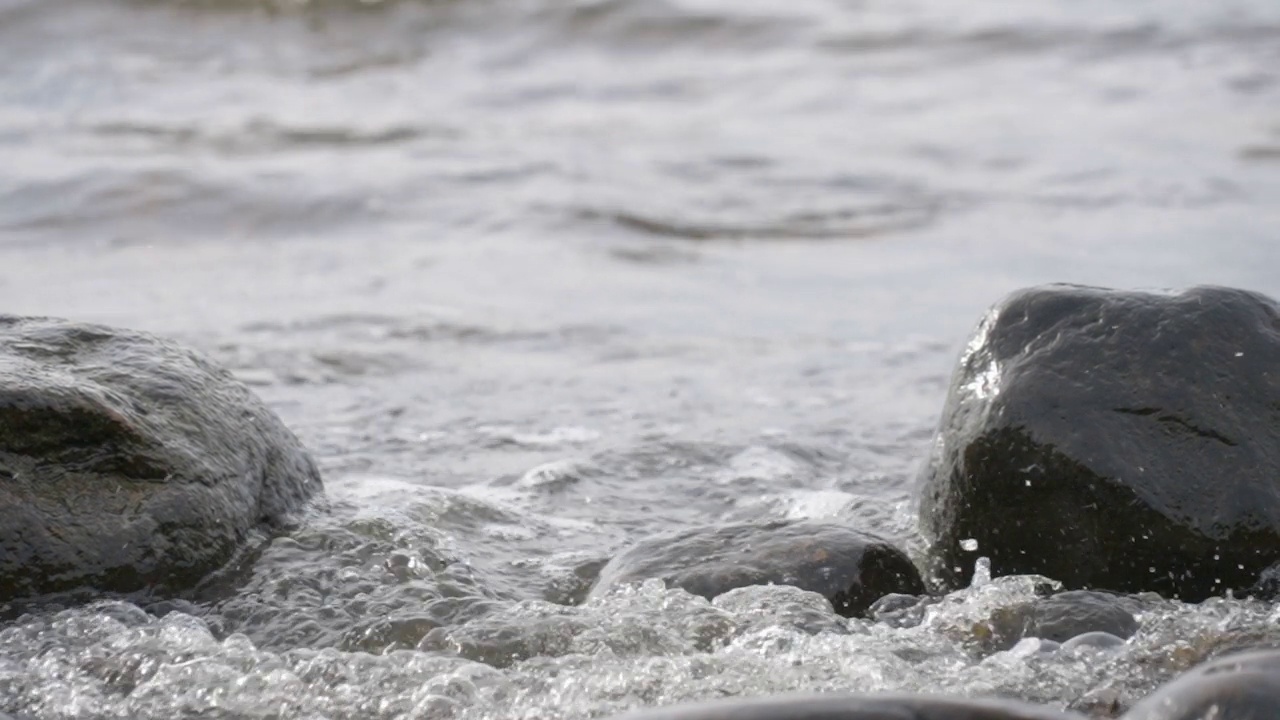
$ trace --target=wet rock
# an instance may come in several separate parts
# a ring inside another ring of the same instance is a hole
[[[1261,600],[1272,602],[1280,599],[1280,563],[1276,563],[1263,570],[1254,584],[1245,594]]]
[[[1100,687],[1095,687],[1073,700],[1067,705],[1067,709],[1071,711],[1081,713],[1091,718],[1118,718],[1129,706],[1125,703],[1126,693],[1114,686],[1107,685]]]
[[[788,695],[764,698],[735,699],[666,707],[634,712],[620,716],[615,720],[1073,720],[1081,720],[1083,716],[1061,712],[1048,708],[1011,701],[966,699],[909,695],[858,695],[824,694],[820,695]]]
[[[1204,286],[1173,296],[1069,286],[1046,286],[1019,291],[997,304],[980,324],[956,369],[933,451],[921,475],[921,522],[931,546],[932,570],[949,586],[968,584],[976,556],[989,557],[994,575],[1042,574],[1063,582],[1067,587],[1156,592],[1192,602],[1252,585],[1260,572],[1280,558],[1280,366],[1280,305],[1258,293]]]
[[[1103,632],[1124,639],[1131,637],[1140,626],[1135,616],[1141,605],[1131,598],[1095,591],[1066,591],[1030,602],[1013,604],[999,608],[992,615],[989,622],[991,634],[984,646],[987,651],[1008,649],[1024,638],[1039,638],[1061,643],[1086,633]]]
[[[1131,608],[1136,606],[1120,597],[1106,593],[1091,591],[1068,591],[1039,600],[1032,605],[1027,631],[1027,635],[1063,642],[1088,632],[1105,632],[1121,638],[1129,638],[1137,631],[1139,624]]]
[[[1195,643],[1190,647],[1190,657],[1199,661],[1241,652],[1263,650],[1280,650],[1280,624],[1273,621],[1260,623],[1246,622],[1231,622],[1216,632],[1197,638]]]
[[[709,599],[736,588],[752,585],[791,585],[825,596],[841,616],[861,616],[874,601],[889,593],[923,594],[924,587],[915,567],[905,553],[879,538],[835,524],[785,521],[758,525],[737,525],[697,528],[668,536],[649,539],[629,548],[605,566],[591,594],[596,597],[617,584],[660,577],[666,584]]]
[[[850,633],[849,621],[836,615],[830,602],[819,594],[784,585],[770,586],[748,586],[731,590],[716,597],[712,602],[713,606],[731,613],[737,625],[735,635],[741,635],[766,629],[787,628],[811,635],[824,634],[845,635]]]
[[[1260,651],[1223,657],[1197,667],[1170,682],[1136,704],[1123,716],[1123,720],[1202,720],[1210,718],[1226,720],[1280,717],[1280,651]]]
[[[189,587],[231,559],[253,533],[288,526],[308,498],[322,491],[318,470],[298,441],[263,403],[225,370],[182,346],[144,333],[52,319],[0,316],[0,600],[88,588],[94,591],[171,593]]]
[[[1087,648],[1098,650],[1117,648],[1126,644],[1124,639],[1111,633],[1099,631],[1094,631],[1078,635],[1062,643],[1061,648],[1070,651]]]

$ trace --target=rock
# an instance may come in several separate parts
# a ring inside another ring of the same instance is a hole
[[[846,635],[850,633],[848,621],[835,614],[831,603],[819,594],[786,585],[756,585],[732,589],[714,598],[711,605],[734,615],[735,635],[739,636],[768,629],[786,628],[810,635]]]
[[[1086,648],[1097,650],[1106,650],[1121,647],[1125,645],[1124,639],[1111,633],[1100,631],[1091,631],[1071,638],[1061,644],[1062,649],[1070,651]]]
[[[594,597],[621,583],[660,578],[670,587],[679,587],[689,592],[710,599],[737,587],[771,584],[790,585],[821,594],[829,600],[840,615],[860,617],[875,600],[889,593],[921,594],[925,590],[916,568],[903,552],[878,537],[833,524],[804,521],[785,521],[756,525],[736,525],[697,528],[672,535],[645,540],[621,553],[606,565],[591,593]]]
[[[848,695],[835,693],[818,695],[787,695],[763,698],[732,699],[643,710],[618,716],[616,720],[1081,720],[1083,716],[1060,712],[1047,708],[1012,701],[990,700],[976,700],[915,695]]]
[[[231,559],[255,530],[271,531],[289,524],[307,499],[323,490],[317,468],[298,441],[263,403],[224,369],[180,345],[144,333],[53,319],[0,316],[0,600],[82,589],[125,593],[146,590],[159,597],[189,587]]]
[[[1226,656],[1194,668],[1137,703],[1123,716],[1123,720],[1203,720],[1207,718],[1226,720],[1280,717],[1280,651],[1269,650]]]
[[[1095,591],[1066,591],[1031,601],[1004,605],[994,610],[987,623],[991,633],[980,646],[987,652],[1009,649],[1025,638],[1038,638],[1061,643],[1086,633],[1099,632],[1120,637],[1122,642],[1135,633],[1139,625],[1135,615],[1142,607],[1137,599]]]
[[[1246,591],[1246,595],[1264,601],[1273,602],[1280,599],[1280,563],[1275,563],[1262,571],[1254,585]]]
[[[1041,574],[1061,581],[1066,587],[1155,592],[1190,601],[1249,587],[1280,555],[1280,306],[1264,296],[1231,288],[1203,287],[1168,296],[1059,285],[1020,290],[997,304],[980,323],[955,372],[934,447],[921,475],[921,527],[930,544],[931,570],[947,585],[968,584],[976,557],[990,557],[992,574]]]
[[[1103,632],[1125,639],[1130,637],[1137,631],[1139,624],[1135,616],[1125,605],[1133,606],[1122,598],[1106,593],[1091,591],[1068,591],[1035,601],[1032,605],[1026,635],[1063,642],[1089,632]]]
[[[1134,614],[1139,608],[1139,603],[1131,599],[1097,591],[1066,591],[1030,602],[1011,604],[997,609],[990,618],[991,638],[987,644],[989,650],[1001,650],[1010,648],[1024,638],[1040,638],[1061,643],[1086,633],[1103,632],[1126,639],[1135,633],[1139,625]]]

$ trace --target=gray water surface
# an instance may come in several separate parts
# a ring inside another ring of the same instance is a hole
[[[676,700],[803,690],[913,690],[1016,697],[1107,712],[1222,646],[1264,638],[1280,616],[1268,605],[1223,599],[1195,607],[1151,598],[1138,637],[1117,651],[983,651],[978,627],[995,610],[1030,598],[1035,579],[1009,578],[949,596],[915,629],[836,618],[811,597],[786,588],[754,588],[709,602],[649,585],[578,605],[598,563],[630,541],[691,525],[788,517],[836,519],[918,547],[911,504],[913,476],[935,425],[956,351],[985,307],[1014,288],[1053,280],[1145,289],[1216,283],[1280,294],[1280,5],[1270,0],[1113,2],[645,0],[279,0],[0,0],[0,310],[106,322],[169,334],[212,354],[264,396],[322,461],[333,509],[233,573],[218,597],[149,613],[125,602],[34,614],[0,629],[0,709],[48,718],[586,718]]]

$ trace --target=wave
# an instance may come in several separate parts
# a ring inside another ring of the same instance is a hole
[[[247,182],[243,177],[221,181],[215,176],[175,168],[111,169],[76,172],[68,176],[30,177],[0,186],[0,231],[34,233],[45,231],[87,231],[126,243],[137,238],[168,238],[179,232],[185,236],[291,235],[366,220],[373,214],[364,198],[319,189],[312,185],[309,191],[293,183],[276,183],[265,177],[259,182]]]
[[[630,209],[601,210],[582,210],[578,215],[583,219],[609,221],[626,230],[646,235],[700,241],[729,240],[782,239],[831,240],[874,238],[922,228],[931,224],[943,210],[942,202],[926,202],[915,204],[892,204],[854,209],[791,213],[772,218],[723,218],[701,217],[687,213],[665,215]]]

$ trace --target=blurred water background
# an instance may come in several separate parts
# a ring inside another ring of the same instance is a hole
[[[225,596],[160,615],[123,602],[29,616],[0,628],[0,708],[48,718],[584,718],[674,700],[799,690],[921,690],[1017,696],[1063,706],[1136,696],[1217,645],[1277,623],[1275,608],[1250,601],[1152,602],[1136,639],[1104,656],[981,650],[973,628],[994,609],[1025,600],[1036,582],[1017,578],[954,594],[923,624],[906,630],[836,617],[786,588],[756,588],[710,602],[651,585],[578,605],[599,563],[627,542],[692,525],[789,517],[834,519],[918,547],[910,494],[960,344],[986,306],[1014,288],[1053,280],[1144,289],[1218,283],[1280,294],[1280,5],[1272,0],[1011,1],[996,0],[0,0],[0,310],[126,325],[176,337],[215,356],[264,396],[322,461],[334,510],[295,536],[274,541]]]

